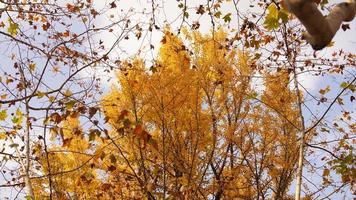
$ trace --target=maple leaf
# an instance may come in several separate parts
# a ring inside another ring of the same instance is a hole
[[[114,1],[110,3],[110,8],[116,8],[117,6],[115,2],[116,1]]]
[[[29,67],[30,71],[34,71],[36,67],[36,64],[32,62],[29,64]]]
[[[14,23],[10,18],[9,21],[9,26],[7,30],[10,35],[15,36],[18,34],[18,29],[19,27],[17,23]]]

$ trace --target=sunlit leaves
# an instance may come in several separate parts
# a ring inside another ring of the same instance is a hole
[[[45,199],[49,197],[50,181],[52,185],[53,198],[106,199],[145,199],[151,195],[158,199],[188,199],[213,198],[221,187],[223,199],[256,199],[258,194],[266,195],[264,189],[255,188],[257,183],[264,187],[269,198],[288,199],[287,195],[277,198],[274,193],[282,188],[288,192],[295,171],[297,131],[301,124],[298,116],[292,71],[287,61],[297,60],[296,67],[305,73],[328,73],[323,68],[324,64],[341,75],[354,57],[341,52],[335,52],[329,62],[323,62],[318,55],[300,57],[300,27],[288,23],[288,14],[274,3],[259,1],[250,5],[253,12],[243,12],[238,5],[235,13],[231,1],[225,0],[202,2],[177,1],[176,18],[172,24],[170,13],[166,12],[168,23],[161,19],[163,4],[155,2],[144,10],[144,17],[136,17],[142,13],[135,7],[127,14],[119,1],[110,1],[100,10],[89,0],[72,3],[62,2],[58,9],[50,4],[16,5],[11,9],[24,9],[25,13],[11,14],[13,21],[0,23],[0,27],[9,27],[7,34],[3,34],[5,44],[10,44],[9,55],[14,66],[9,72],[4,64],[4,72],[1,76],[4,86],[0,102],[11,102],[1,105],[0,120],[9,130],[1,131],[0,139],[24,139],[25,125],[29,126],[31,137],[31,176],[47,176],[40,179],[34,178],[35,192]],[[323,127],[316,127],[314,132],[308,135],[308,141],[316,132],[328,138],[338,133],[351,135],[346,126],[353,128],[352,113],[347,112],[347,99],[356,100],[347,93],[335,101],[342,104],[344,125],[335,120],[332,125],[322,119]],[[95,70],[100,66],[109,73],[118,68],[117,80],[101,100],[103,90],[97,81],[107,75]],[[320,95],[313,96],[315,101],[323,102],[326,106],[333,101],[334,90],[341,90],[336,84],[329,87],[318,88]],[[128,42],[138,39],[142,42],[139,52],[133,56],[120,51],[125,48],[124,39]],[[111,53],[105,54],[110,45],[102,31],[111,33],[117,40]],[[340,174],[345,174],[349,168],[346,163],[334,162],[341,169]],[[354,87],[346,80],[340,84],[342,89]],[[326,168],[325,177],[334,175],[331,168]],[[156,32],[164,35],[160,43],[156,39]],[[173,29],[158,27],[165,24],[171,24]],[[335,64],[338,57],[344,57],[343,62]],[[318,113],[314,113],[312,123],[319,118]],[[200,196],[188,196],[199,190]],[[197,32],[199,28],[207,30],[204,34]],[[182,24],[178,35],[176,24]],[[260,25],[265,16],[265,29]],[[22,155],[24,148],[21,142],[19,148]],[[269,5],[266,12],[257,13],[259,9],[264,10]],[[101,20],[106,17],[110,19],[103,24]],[[349,162],[346,153],[341,158]],[[152,33],[153,40],[146,44]],[[30,101],[26,112],[26,100]],[[305,102],[310,102],[309,93]],[[26,6],[31,7],[31,13],[27,10]],[[154,51],[152,60],[149,53]],[[21,48],[13,48],[14,43]],[[105,55],[101,61],[96,60]]]
[[[36,67],[36,64],[32,62],[29,64],[29,67],[30,71],[34,71]]]
[[[327,93],[331,90],[330,86],[328,86],[324,89],[320,89],[319,92],[321,95],[325,95]]]
[[[267,15],[264,23],[267,29],[273,29],[278,28],[279,25],[278,20],[278,10],[276,5],[274,4],[270,4],[268,8],[268,13]]]
[[[326,46],[329,47],[333,47],[335,43],[336,42],[332,41]]]
[[[111,154],[109,157],[110,161],[112,164],[116,164],[117,160],[115,156],[116,155]]]
[[[340,87],[344,89],[345,88],[348,86],[348,83],[344,81],[344,82],[341,83]]]
[[[3,140],[7,138],[7,137],[6,133],[2,132],[0,132],[0,140]]]
[[[89,141],[94,141],[96,137],[100,137],[101,133],[98,129],[90,129],[89,132],[89,139],[88,137]]]
[[[12,121],[14,124],[15,125],[20,128],[21,128],[21,125],[24,117],[22,111],[19,109],[17,109],[14,116],[13,115]]]
[[[278,9],[276,5],[273,3],[271,3],[268,7],[268,12],[266,16],[264,24],[267,29],[269,30],[276,29],[279,27],[280,23],[286,23],[288,20],[288,14],[285,10],[281,9]]]
[[[64,93],[65,96],[67,97],[71,97],[73,93],[72,92],[71,90],[67,89]]]
[[[231,20],[231,13],[226,14],[223,18],[223,19],[225,23],[229,23]]]
[[[347,152],[343,152],[341,159],[336,159],[329,162],[332,163],[332,169],[334,169],[336,173],[340,174],[341,175],[341,179],[343,183],[349,183],[352,185],[356,183],[355,177],[356,175],[356,169],[354,168],[354,164],[356,160],[355,157],[354,150],[351,146]]]
[[[72,109],[77,101],[73,100],[71,100],[67,102],[66,101],[65,105],[68,110]]]
[[[222,14],[221,11],[218,11],[214,13],[214,17],[219,18],[220,18]]]
[[[0,113],[0,121],[2,121],[6,119],[7,117],[7,110],[1,110]]]
[[[13,20],[9,18],[9,26],[7,30],[10,35],[15,36],[18,34],[19,25],[13,21]]]
[[[320,4],[323,9],[325,6],[326,5],[330,2],[327,0],[321,0]]]

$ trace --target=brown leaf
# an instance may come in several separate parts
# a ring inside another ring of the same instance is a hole
[[[42,26],[42,28],[45,32],[46,31],[49,29],[50,25],[51,24],[47,22],[48,23],[44,23]]]
[[[142,125],[137,125],[134,130],[134,134],[140,136],[143,130]]]
[[[349,29],[350,29],[350,28],[349,24],[342,24],[342,26],[341,27],[343,31],[345,31]]]
[[[116,169],[116,167],[112,165],[108,167],[108,171],[115,171]]]
[[[95,115],[98,110],[98,109],[94,107],[90,107],[89,110],[89,117],[91,118]]]
[[[125,110],[121,111],[121,112],[118,119],[121,120],[125,118],[127,115],[128,117],[128,113],[130,113],[126,110]]]
[[[162,44],[164,44],[168,41],[166,41],[166,37],[164,36],[161,41]]]
[[[62,147],[69,147],[71,142],[72,138],[66,138],[68,139],[64,139],[63,142]]]
[[[114,1],[110,3],[110,8],[116,8],[118,6],[114,3],[116,2]]]
[[[59,123],[63,120],[62,119],[61,115],[55,112],[56,113],[51,114],[50,117],[50,121],[52,121],[58,124]]]
[[[203,5],[199,5],[199,6],[196,11],[196,15],[197,14],[203,15],[205,12],[204,6]]]

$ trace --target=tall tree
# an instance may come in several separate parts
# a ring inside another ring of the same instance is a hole
[[[133,1],[128,2],[114,0],[109,2],[85,0],[67,1],[46,0],[0,1],[0,48],[1,52],[0,77],[0,198],[55,199],[262,199],[291,199],[295,198],[316,199],[349,197],[355,186],[355,157],[354,146],[355,124],[353,107],[355,86],[355,55],[351,47],[354,24],[345,22],[353,17],[352,2],[334,5],[327,1],[285,1],[289,6],[276,1],[203,0],[199,1]],[[346,32],[336,34],[335,41],[330,42],[339,27]],[[325,10],[331,10],[326,18],[321,17]],[[307,14],[299,6],[314,11]],[[298,192],[294,192],[294,185],[300,185]]]

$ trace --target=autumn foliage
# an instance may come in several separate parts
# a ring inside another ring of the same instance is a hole
[[[258,91],[252,88],[250,76],[255,72],[254,61],[246,51],[224,48],[226,34],[221,30],[216,33],[214,40],[197,32],[186,33],[185,37],[189,39],[193,52],[188,52],[181,39],[167,30],[162,40],[162,44],[157,61],[150,69],[139,59],[127,60],[118,76],[119,86],[113,86],[112,91],[104,97],[101,104],[107,121],[111,127],[103,136],[90,133],[88,137],[75,133],[80,127],[77,116],[68,116],[61,126],[62,144],[60,148],[54,147],[48,151],[65,150],[65,154],[49,154],[49,161],[54,164],[50,170],[52,175],[67,169],[72,169],[84,163],[89,163],[68,175],[53,176],[52,182],[54,193],[58,198],[65,198],[67,194],[83,199],[94,197],[101,199],[108,199],[112,197],[116,199],[160,199],[164,198],[175,199],[193,199],[208,198],[213,195],[217,198],[238,199],[258,199],[263,197],[290,198],[287,194],[296,168],[297,150],[295,143],[297,139],[298,113],[293,91],[289,89],[289,74],[285,71],[262,74],[265,89]],[[49,192],[42,189],[44,184],[48,186],[49,182],[45,179],[39,182],[35,180],[36,192],[45,198]],[[44,171],[50,173],[45,167],[46,159],[43,160]],[[91,153],[77,153],[86,151],[91,148]],[[259,95],[262,100],[255,100]]]
[[[303,37],[304,26],[292,15],[297,13],[276,1],[257,1],[248,3],[234,0],[184,1],[180,0],[168,5],[175,5],[176,10],[167,12],[163,2],[148,1],[149,8],[130,7],[121,1],[106,2],[89,0],[63,1],[0,1],[0,50],[5,53],[0,64],[0,197],[36,200],[49,199],[67,200],[96,199],[179,199],[290,200],[302,196],[303,200],[349,197],[356,187],[355,154],[355,118],[352,104],[355,100],[355,54],[346,49],[337,49],[331,40],[335,34],[327,38],[328,46],[321,53],[313,51]],[[329,6],[329,1],[321,1],[319,5],[311,3],[318,11]],[[342,29],[346,31],[353,24],[341,24]],[[300,186],[301,196],[295,189],[299,182]],[[170,20],[174,12],[179,15]],[[250,8],[245,13],[243,5]]]

